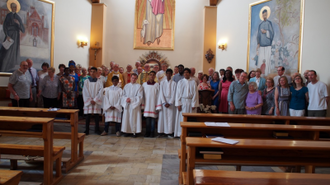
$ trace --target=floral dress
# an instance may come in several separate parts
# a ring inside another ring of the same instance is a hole
[[[61,105],[65,108],[70,108],[74,107],[75,103],[75,94],[74,88],[75,78],[71,76],[67,76],[69,77],[67,78],[64,76],[63,75],[60,79],[60,81],[64,88],[64,91],[62,93],[63,105]],[[67,98],[67,92],[72,94],[70,99]]]

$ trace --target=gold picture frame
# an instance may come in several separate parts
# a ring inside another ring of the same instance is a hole
[[[257,68],[261,68],[263,76],[275,76],[277,67],[280,66],[285,66],[287,73],[301,72],[301,62],[303,35],[304,11],[305,0],[287,1],[289,2],[270,0],[262,0],[249,5],[248,37],[247,50],[247,73]],[[272,38],[271,45],[267,45],[267,39],[264,39],[264,46],[258,47],[258,39],[263,39],[259,36],[261,23],[264,21],[269,21],[273,28],[273,32],[264,29],[266,33],[260,33],[265,35],[268,39]],[[266,20],[261,20],[264,19],[263,15],[268,15]],[[292,34],[292,30],[294,30]]]
[[[31,50],[24,50],[28,47],[35,47],[34,51],[36,50],[41,53],[44,53],[44,51],[49,49],[49,58],[37,58],[41,60],[39,62],[41,67],[41,61],[45,62],[49,62],[49,65],[53,67],[54,65],[54,41],[55,27],[54,29],[55,23],[55,2],[48,0],[36,0],[27,2],[23,0],[11,0],[10,3],[14,1],[19,2],[19,4],[24,3],[29,6],[19,6],[19,8],[28,7],[32,10],[35,10],[39,8],[44,6],[48,8],[47,10],[43,10],[46,15],[34,15],[32,13],[28,15],[39,17],[40,18],[39,22],[33,23],[30,22],[29,26],[26,20],[28,16],[22,17],[25,21],[24,22],[24,34],[23,38],[20,34],[20,58],[16,59],[22,61],[28,58],[34,58],[30,56],[36,55],[36,53],[25,56],[24,54],[28,53]],[[22,40],[27,36],[31,37],[35,36],[33,42],[33,46],[28,46],[25,44],[23,48]],[[3,70],[0,65],[0,76],[11,76],[13,70],[9,71]],[[40,4],[38,3],[47,3],[50,7]],[[42,48],[37,47],[39,43],[43,44]],[[19,10],[21,11],[28,12],[24,8]],[[6,10],[9,14],[11,10],[7,9]],[[46,39],[48,43],[43,42]],[[0,0],[6,2],[8,0]],[[41,25],[46,25],[43,27],[39,26]],[[40,38],[40,34],[42,34],[42,38]],[[0,59],[2,53],[0,51]],[[28,27],[32,24],[33,27]],[[16,69],[18,64],[17,60]],[[52,11],[47,11],[49,9]],[[41,23],[40,21],[45,21]],[[4,61],[0,61],[0,63]],[[19,13],[16,14],[20,15]],[[0,23],[3,24],[3,22]],[[19,33],[22,34],[22,32]],[[1,42],[2,44],[2,39]]]
[[[174,50],[175,18],[175,8],[176,0],[164,0],[164,11],[157,14],[153,14],[154,11],[150,13],[150,8],[151,6],[147,3],[152,3],[148,0],[136,0],[135,12],[134,31],[134,38],[133,49],[150,50]],[[161,20],[162,24],[161,34],[156,31],[149,25],[153,25],[153,27],[159,26]],[[152,30],[157,33],[151,34]],[[162,0],[154,0],[160,2]]]

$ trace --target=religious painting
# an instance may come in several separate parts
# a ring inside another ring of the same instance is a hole
[[[247,65],[247,71],[255,70],[255,69],[260,68],[264,77],[269,76],[275,76],[277,73],[277,66],[284,66],[288,75],[300,71],[301,63],[302,30],[303,24],[304,0],[264,0],[251,4],[250,3],[249,22],[248,44]]]
[[[174,50],[174,41],[175,9],[175,0],[136,0],[135,16],[134,35],[134,49],[157,50]]]
[[[54,2],[46,0],[0,0],[0,75],[4,76],[9,75],[14,71],[19,68],[20,62],[29,58],[33,60],[33,67],[40,71],[42,63],[47,63],[53,67],[54,29],[54,10],[55,6]]]

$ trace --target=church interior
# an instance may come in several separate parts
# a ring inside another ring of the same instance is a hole
[[[190,137],[196,132],[205,132],[204,123],[198,128],[182,127],[182,137],[158,137],[150,138],[142,137],[146,127],[143,119],[143,132],[136,137],[116,137],[115,125],[110,125],[108,136],[94,134],[94,120],[92,118],[89,135],[83,134],[85,129],[85,119],[78,119],[78,112],[73,109],[63,113],[67,119],[63,121],[49,118],[54,116],[51,112],[34,112],[28,108],[19,110],[7,108],[10,101],[7,94],[9,76],[0,74],[0,120],[0,154],[0,184],[32,185],[36,184],[83,185],[147,185],[202,184],[323,184],[330,184],[330,140],[318,141],[322,131],[330,133],[330,108],[327,109],[327,117],[318,119],[298,118],[291,117],[280,119],[286,124],[290,124],[290,132],[302,141],[272,139],[262,142],[266,137],[262,132],[269,133],[274,130],[285,130],[284,127],[269,124],[269,130],[262,128],[258,130],[244,130],[245,123],[274,123],[281,118],[252,119],[237,115],[220,117],[216,114],[208,114],[194,117],[184,116],[184,122],[215,122],[242,123],[235,128],[240,135],[229,131],[232,137],[249,146],[244,154],[239,154],[241,150],[224,145],[224,158],[231,152],[235,157],[223,163],[219,160],[206,160],[195,154],[202,150],[203,146],[212,148],[214,144],[205,138]],[[251,5],[260,0],[160,0],[166,3],[174,2],[175,6],[164,8],[173,12],[172,17],[164,20],[164,34],[170,39],[142,45],[140,34],[143,30],[143,26],[137,26],[138,19],[137,6],[152,0],[48,0],[54,2],[53,29],[52,41],[53,46],[51,66],[55,68],[57,74],[59,64],[66,64],[71,60],[84,67],[94,66],[99,67],[103,66],[110,67],[111,60],[125,69],[128,64],[134,67],[135,61],[165,61],[171,69],[180,64],[189,68],[193,67],[206,75],[211,67],[218,71],[229,66],[249,71],[254,56],[249,53],[252,43],[250,30],[251,16]],[[330,64],[328,56],[330,39],[328,31],[330,26],[325,24],[330,16],[330,0],[289,0],[302,3],[299,28],[300,39],[297,48],[297,64],[295,70],[287,70],[289,76],[296,72],[302,73],[307,70],[316,70],[318,80],[326,84],[330,93]],[[34,134],[19,131],[11,133],[4,128],[16,127],[26,127],[29,122],[43,124],[42,131]],[[13,145],[38,145],[39,147],[25,154]],[[10,181],[9,177],[13,176],[9,171],[16,171],[18,179]],[[254,142],[255,134],[260,134],[260,142]],[[4,117],[21,116],[18,120]],[[100,121],[100,127],[104,128],[104,120]],[[49,26],[41,29],[48,33]],[[14,159],[9,153],[17,154]],[[54,132],[47,136],[49,129]],[[212,58],[206,57],[211,52]],[[276,164],[276,159],[283,160]],[[216,128],[213,133],[218,134]],[[312,143],[317,142],[317,146]]]

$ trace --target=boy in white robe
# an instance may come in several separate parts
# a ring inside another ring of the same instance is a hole
[[[166,80],[166,71],[168,67],[166,63],[163,63],[161,66],[162,70],[158,71],[156,74],[157,81],[160,83],[164,80]]]
[[[159,88],[159,83],[155,82],[156,73],[155,71],[151,71],[148,75],[148,81],[143,83],[144,99],[144,106],[143,104],[144,110],[144,116],[146,119],[146,132],[144,136],[145,137],[154,137],[155,123],[158,116],[158,111],[156,110],[157,106],[161,107],[161,104],[157,105],[158,100]]]
[[[121,104],[124,109],[124,110],[121,129],[122,132],[126,133],[125,136],[128,136],[128,134],[133,134],[133,137],[137,137],[136,133],[141,133],[142,127],[142,121],[141,106],[143,99],[143,88],[140,84],[136,83],[138,77],[135,73],[131,75],[131,83],[125,85],[123,92],[123,94],[121,100]]]
[[[97,72],[97,68],[93,67],[92,66],[90,74],[90,77],[84,81],[83,93],[84,107],[84,113],[86,116],[86,129],[84,133],[89,136],[89,129],[90,119],[92,115],[94,115],[95,121],[95,133],[99,135],[101,133],[99,129],[99,114],[101,114],[102,99],[103,87],[103,82],[99,80],[96,76]]]
[[[166,75],[165,79],[160,83],[160,86],[159,99],[161,106],[156,108],[161,111],[159,112],[158,127],[158,133],[162,134],[163,133],[168,135],[169,138],[174,131],[175,117],[176,110],[175,107],[176,85],[178,84],[171,79],[173,74],[173,70],[171,69],[167,69],[166,71]]]
[[[182,112],[183,113],[195,113],[197,112],[197,108],[199,105],[199,98],[197,86],[195,81],[191,79],[190,80],[190,76],[191,72],[189,68],[185,68],[184,71],[184,79],[180,80],[177,85],[176,94],[175,106],[177,107],[176,118],[174,134],[174,137],[180,137],[181,135],[181,128],[180,124],[183,120]]]
[[[113,85],[104,89],[103,106],[103,111],[105,115],[105,125],[104,130],[100,136],[104,136],[108,134],[109,124],[111,122],[115,123],[116,132],[116,136],[119,137],[120,135],[121,124],[122,116],[122,111],[121,100],[122,92],[123,90],[119,87],[118,82],[119,84],[119,77],[117,76],[113,76],[112,79],[112,83]]]

